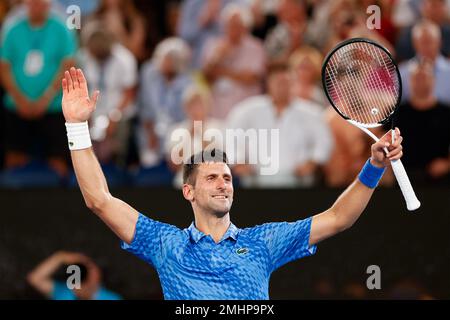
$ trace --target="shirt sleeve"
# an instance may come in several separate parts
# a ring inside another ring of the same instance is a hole
[[[167,238],[172,236],[175,231],[176,233],[177,228],[171,225],[156,221],[147,217],[140,213],[136,224],[134,237],[131,243],[129,244],[121,240],[121,248],[132,253],[156,268],[160,267],[164,259],[165,251],[163,247],[163,243],[168,241]]]
[[[262,232],[262,239],[265,243],[272,263],[271,270],[272,272],[287,263],[301,258],[315,254],[317,247],[316,245],[310,246],[309,242],[312,218],[310,217],[305,219],[294,222],[290,222],[270,223],[263,225]]]
[[[50,299],[53,300],[76,300],[76,297],[74,293],[68,288],[66,284],[58,281],[53,281],[53,286],[52,291],[50,295]]]

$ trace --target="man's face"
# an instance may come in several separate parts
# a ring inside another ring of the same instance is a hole
[[[432,60],[436,58],[440,51],[441,46],[441,42],[438,37],[428,30],[423,30],[417,37],[413,39],[413,43],[416,51],[419,55],[425,58],[432,59]]]
[[[199,208],[204,212],[210,213],[216,216],[221,217],[228,213],[231,208],[233,200],[233,192],[232,177],[230,169],[227,164],[219,162],[201,163],[197,169],[195,184],[193,190],[193,204]]]
[[[228,38],[232,43],[238,43],[243,35],[247,31],[245,26],[240,15],[238,14],[233,14],[228,20],[225,27],[225,31]]]
[[[267,86],[269,95],[275,100],[288,100],[290,96],[291,80],[289,71],[285,70],[276,71],[269,75],[268,80]]]
[[[50,0],[26,0],[25,3],[27,7],[29,17],[34,20],[34,19],[39,20],[43,19],[48,16],[47,15],[49,11],[51,2]]]

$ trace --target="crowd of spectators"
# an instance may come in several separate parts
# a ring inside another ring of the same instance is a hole
[[[60,82],[62,71],[73,65],[83,69],[91,91],[100,90],[100,100],[89,124],[95,152],[106,173],[147,171],[150,185],[167,184],[158,171],[170,172],[173,185],[180,186],[180,163],[174,160],[175,153],[185,159],[199,147],[222,146],[236,164],[231,168],[243,187],[310,187],[316,185],[343,187],[353,179],[369,155],[370,138],[340,118],[329,105],[321,86],[321,64],[328,51],[341,41],[353,37],[367,37],[389,48],[399,65],[403,84],[402,104],[395,122],[404,137],[404,165],[418,182],[444,183],[448,185],[450,165],[450,2],[445,0],[196,0],[150,2],[134,0],[67,1],[63,0],[1,1],[0,10],[1,36],[0,48],[1,70],[0,139],[0,186],[27,173],[24,186],[35,171],[43,170],[56,176],[59,182],[74,182],[66,139],[61,104]],[[210,141],[204,131],[215,130],[225,136],[225,130],[278,130],[279,139],[257,142],[277,153],[277,173],[266,176],[261,174],[262,163],[248,163],[254,149],[242,139],[235,150],[228,150],[226,141]],[[370,15],[366,10],[371,5],[377,5],[381,12],[379,29],[370,29],[366,22]],[[79,5],[80,28],[71,28],[75,12],[68,9],[73,4]],[[392,186],[392,175],[387,173],[382,183]],[[202,132],[195,130],[197,122],[202,124]],[[46,181],[39,175],[38,185]],[[384,129],[378,129],[375,134],[382,135]]]

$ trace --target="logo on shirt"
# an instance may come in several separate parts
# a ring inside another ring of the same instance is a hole
[[[236,252],[238,255],[244,255],[248,253],[249,251],[249,249],[244,247],[237,249]]]

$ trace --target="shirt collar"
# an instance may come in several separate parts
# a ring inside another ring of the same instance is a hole
[[[189,234],[191,239],[196,243],[201,239],[207,235],[197,229],[194,222],[192,222],[188,229]],[[237,240],[237,236],[239,232],[239,228],[238,228],[232,223],[231,222],[229,227],[222,238],[219,242],[220,242],[229,238],[231,238],[235,240]]]

